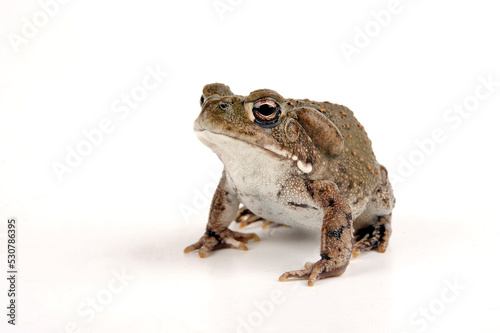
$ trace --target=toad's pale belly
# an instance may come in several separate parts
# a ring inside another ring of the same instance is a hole
[[[314,206],[314,203],[307,200],[300,200],[301,197],[285,199],[278,198],[277,193],[270,195],[266,195],[251,193],[238,192],[238,198],[252,213],[265,219],[277,223],[284,224],[296,227],[301,227],[317,229],[321,228],[323,221],[323,214],[322,210]]]
[[[317,209],[297,207],[278,206],[268,200],[266,202],[250,197],[243,200],[241,202],[255,214],[273,222],[297,227],[301,227],[317,229],[321,229],[323,222],[323,213]]]

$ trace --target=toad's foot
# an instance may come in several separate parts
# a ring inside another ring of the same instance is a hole
[[[304,269],[300,270],[293,271],[287,272],[281,275],[279,279],[282,282],[287,280],[290,278],[308,278],[308,285],[313,286],[315,281],[322,278],[333,277],[340,276],[346,269],[348,264],[345,264],[339,267],[337,261],[332,259],[322,259],[315,263],[314,264],[309,262],[305,264]]]
[[[386,251],[389,241],[390,236],[392,231],[391,226],[391,216],[390,215],[386,216],[381,216],[378,221],[374,224],[362,229],[358,230],[355,235],[355,242],[353,246],[352,255],[353,257],[357,257],[361,252],[367,251],[373,249],[377,249],[380,253],[384,253]]]
[[[227,229],[220,232],[208,231],[201,237],[199,241],[185,248],[184,253],[189,253],[195,250],[199,250],[199,255],[201,258],[205,258],[208,252],[218,249],[223,248],[233,248],[247,251],[248,249],[244,244],[250,240],[260,241],[260,238],[254,233],[244,234]]]
[[[286,225],[273,222],[272,222],[254,214],[249,209],[244,206],[238,210],[235,220],[235,222],[240,224],[240,229],[242,229],[251,224],[257,222],[263,222],[262,229],[266,229],[269,227],[273,228],[283,226],[289,227]]]

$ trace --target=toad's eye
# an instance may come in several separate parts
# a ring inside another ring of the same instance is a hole
[[[203,94],[200,99],[200,106],[204,106],[203,105],[205,101],[205,98]]]
[[[263,127],[273,127],[277,125],[281,112],[281,108],[275,101],[268,99],[257,101],[253,106],[252,112],[255,117],[255,123]]]

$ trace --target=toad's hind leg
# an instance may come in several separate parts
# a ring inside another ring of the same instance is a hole
[[[274,228],[274,227],[285,226],[287,226],[283,224],[279,224],[265,219],[255,214],[249,210],[246,206],[242,206],[238,211],[235,220],[235,222],[240,224],[240,229],[242,229],[249,225],[254,223],[257,222],[263,222],[262,228],[265,229],[269,227]]]
[[[377,222],[364,228],[357,230],[354,236],[355,241],[352,253],[353,257],[357,257],[359,253],[370,250],[375,249],[382,253],[386,251],[392,231],[391,222],[392,215],[388,215],[384,216],[379,216]]]
[[[395,200],[392,188],[388,176],[386,168],[381,165],[381,184],[372,194],[372,198],[365,210],[354,222],[355,229],[353,250],[352,254],[354,258],[361,252],[376,249],[382,253],[386,251],[392,231],[391,223],[392,217],[392,211],[395,204]]]

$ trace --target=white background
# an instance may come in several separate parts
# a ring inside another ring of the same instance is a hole
[[[405,332],[497,331],[500,297],[498,260],[500,228],[498,207],[500,74],[499,11],[491,1],[400,1],[398,9],[381,27],[372,14],[389,8],[389,1],[307,1],[221,0],[231,8],[219,16],[213,1],[75,1],[49,7],[52,16],[43,13],[39,2],[4,0],[0,8],[0,216],[1,271],[6,272],[6,227],[9,216],[18,218],[18,326],[6,325],[7,283],[2,272],[0,276],[1,332]],[[292,229],[263,230],[252,225],[263,241],[249,244],[249,251],[221,250],[202,260],[195,254],[184,255],[182,250],[202,235],[207,219],[210,197],[223,166],[214,154],[195,139],[191,126],[199,111],[199,99],[204,83],[226,82],[235,93],[244,95],[258,88],[272,88],[287,97],[327,100],[350,107],[367,129],[379,161],[387,166],[392,177],[400,176],[394,185],[397,198],[391,243],[386,254],[371,252],[354,259],[342,277],[322,280],[310,289],[305,281],[278,282],[280,274],[319,258],[319,235]],[[81,162],[58,179],[52,164],[65,162],[68,152],[86,140],[83,132],[96,129],[104,118],[111,120],[113,127]],[[115,112],[123,95],[139,89],[150,68],[169,73],[128,115]],[[359,48],[348,58],[342,51],[343,42]],[[448,109],[470,103],[463,117]],[[428,143],[435,131],[443,133],[440,142]],[[480,78],[497,82],[488,92]],[[369,29],[371,36],[363,41],[359,31]],[[36,18],[40,28],[25,27]],[[427,142],[423,149],[415,142]]]

